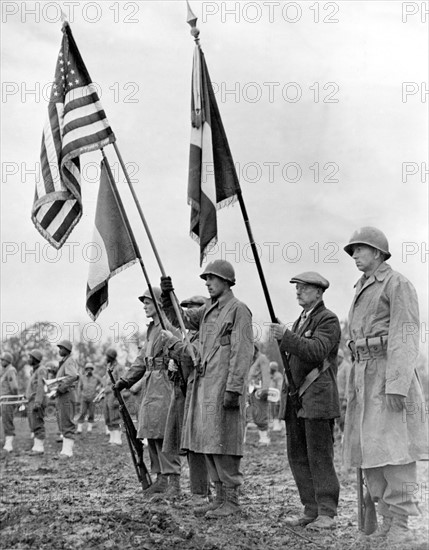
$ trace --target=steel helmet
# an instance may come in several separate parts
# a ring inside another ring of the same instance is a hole
[[[161,289],[158,287],[152,287],[152,291],[158,304],[161,305]],[[142,302],[144,302],[144,299],[147,298],[151,300],[152,300],[152,296],[149,290],[147,288],[143,294],[137,298]]]
[[[92,363],[88,362],[87,364],[86,362],[84,369],[87,370],[94,370],[94,365]]]
[[[57,344],[57,347],[62,347],[64,348],[70,352],[72,351],[72,343],[68,340],[63,340],[58,343],[60,344]]]
[[[206,304],[207,300],[204,296],[196,295],[182,301],[180,304],[181,306],[186,308],[195,307],[199,307]]]
[[[204,271],[200,276],[201,278],[206,280],[208,275],[214,275],[220,278],[229,282],[231,286],[235,285],[235,274],[233,266],[225,260],[215,260],[207,265]]]
[[[113,348],[109,348],[108,350],[107,348],[106,355],[107,357],[114,360],[117,358],[117,351]]]
[[[57,362],[53,361],[50,361],[45,364],[46,369],[50,372],[56,373],[58,370],[59,366]]]
[[[13,362],[13,358],[12,354],[8,352],[4,352],[1,357],[1,359],[5,361],[9,364],[11,364]]]
[[[389,249],[388,240],[382,231],[374,227],[367,226],[359,229],[354,232],[348,244],[343,248],[351,257],[353,254],[353,245],[358,244],[362,244],[370,246],[379,250],[384,254],[387,261],[391,256]]]
[[[42,352],[38,349],[35,349],[31,351],[30,350],[29,355],[35,359],[40,363],[43,357],[43,356]]]

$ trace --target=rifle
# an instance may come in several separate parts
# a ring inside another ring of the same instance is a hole
[[[129,447],[136,473],[139,481],[142,485],[143,490],[147,489],[152,483],[151,478],[143,459],[143,445],[141,440],[137,438],[137,432],[132,419],[127,408],[120,392],[114,386],[116,382],[113,375],[113,371],[109,366],[107,370],[111,381],[113,385],[113,391],[115,396],[119,403],[119,410],[122,418]]]
[[[364,479],[362,468],[357,468],[357,482],[358,504],[358,529],[366,534],[364,535],[371,535],[377,528],[377,516],[374,502],[367,488],[364,495],[364,486],[366,486]]]
[[[288,358],[285,352],[282,353],[280,349],[280,342],[278,342],[280,354],[281,356],[287,381],[288,391],[288,398],[291,400],[293,408],[294,408],[297,414],[301,407],[301,400],[299,396],[299,390],[296,386],[293,380],[292,374],[289,363]]]

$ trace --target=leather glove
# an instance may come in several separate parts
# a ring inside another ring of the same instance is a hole
[[[226,391],[225,392],[223,405],[225,409],[238,409],[239,407],[239,402],[240,394],[236,392]]]
[[[161,294],[161,300],[163,308],[168,308],[172,306],[172,304],[170,296],[170,292],[174,292],[174,286],[173,288],[171,277],[169,276],[164,276],[166,277],[161,277],[161,280],[160,285],[162,293]]]
[[[391,412],[395,412],[400,413],[405,407],[405,396],[404,396],[397,394],[386,394],[386,401],[387,409]]]
[[[124,389],[128,388],[128,383],[124,380],[121,378],[119,378],[116,382],[114,386],[115,389],[119,391],[121,391]]]

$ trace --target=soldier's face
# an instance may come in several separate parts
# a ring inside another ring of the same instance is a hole
[[[146,317],[151,318],[155,315],[156,315],[156,309],[154,304],[152,300],[148,298],[145,297],[143,302],[143,306],[146,316]]]
[[[298,302],[300,306],[307,310],[312,308],[316,303],[321,295],[321,289],[313,285],[306,284],[302,283],[296,283],[296,293]]]
[[[361,271],[365,273],[372,271],[376,268],[379,262],[380,252],[372,247],[362,244],[356,244],[353,249],[353,253],[352,257],[355,261],[356,267]]]
[[[68,355],[69,353],[69,351],[65,348],[61,346],[59,346],[58,349],[59,355],[62,357],[64,357]]]
[[[230,288],[228,282],[214,275],[208,275],[206,279],[206,286],[209,294],[211,298],[217,299],[225,292]]]

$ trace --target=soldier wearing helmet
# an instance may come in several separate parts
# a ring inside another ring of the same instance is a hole
[[[109,444],[114,445],[122,445],[122,435],[120,425],[121,416],[119,410],[119,403],[114,395],[110,378],[108,373],[106,372],[104,379],[105,396],[104,403],[104,419],[106,427],[106,435],[109,435]],[[112,372],[114,379],[119,380],[125,373],[125,367],[117,361],[117,351],[113,348],[108,348],[105,353],[107,366]]]
[[[84,374],[80,376],[78,387],[78,394],[80,397],[80,415],[77,421],[77,428],[76,433],[82,433],[85,420],[87,417],[87,431],[91,433],[95,415],[95,406],[94,399],[103,385],[100,377],[94,374],[94,365],[89,362],[85,364],[84,370]]]
[[[44,417],[45,419],[46,398],[45,394],[44,381],[48,375],[46,367],[40,364],[43,358],[42,352],[38,349],[34,349],[29,352],[29,363],[33,370],[32,374],[29,381],[26,392],[26,396],[28,401],[27,413],[31,432],[34,434],[34,443],[31,452],[35,454],[42,454],[44,451],[44,443],[46,435]]]
[[[137,381],[143,378],[142,400],[138,417],[139,421],[137,437],[148,440],[149,453],[151,458],[152,472],[157,474],[157,480],[145,491],[146,495],[169,492],[173,495],[180,493],[180,483],[181,463],[179,454],[162,451],[168,409],[173,389],[172,383],[168,375],[169,358],[164,349],[161,337],[161,325],[159,317],[161,302],[161,289],[153,287],[144,292],[138,299],[142,302],[146,316],[152,319],[147,330],[146,341],[139,354],[127,373],[116,382],[116,389],[121,390],[132,387]],[[178,334],[176,330],[168,322],[168,328]]]
[[[197,350],[200,363],[197,368],[182,438],[182,447],[193,452],[205,454],[210,478],[215,485],[216,497],[212,502],[194,509],[195,514],[215,518],[227,517],[240,511],[238,490],[243,481],[240,465],[243,449],[247,378],[253,355],[252,315],[246,305],[235,298],[231,288],[236,282],[233,266],[225,260],[215,260],[207,265],[200,277],[204,279],[210,299],[200,308],[187,310],[183,316],[188,329],[199,331]],[[163,293],[163,304],[169,317],[174,321],[175,315],[170,299],[172,285],[170,277],[163,277],[160,282]],[[179,342],[172,342],[176,348],[183,345]]]
[[[71,354],[72,350],[72,343],[68,340],[61,340],[57,346],[60,357],[59,366],[56,377],[58,384],[56,394],[56,403],[58,414],[58,418],[59,428],[63,437],[62,445],[62,449],[60,453],[60,458],[73,457],[73,452],[74,440],[76,429],[76,425],[74,421],[76,397],[75,394],[75,387],[79,379],[78,368],[77,364]]]
[[[13,357],[11,353],[7,352],[3,352],[1,358],[2,372],[0,378],[0,395],[18,395],[18,386],[17,373],[16,369],[13,365]],[[13,449],[13,441],[15,434],[14,420],[15,405],[2,405],[2,416],[5,439],[5,444],[3,448],[6,452],[11,452]]]
[[[408,411],[406,403],[421,404],[425,401],[416,372],[419,349],[419,320],[418,299],[413,285],[402,275],[394,270],[385,261],[391,256],[387,239],[378,228],[365,227],[356,231],[343,249],[354,259],[357,269],[364,274],[355,285],[356,291],[349,314],[350,348],[353,360],[349,379],[344,434],[344,456],[346,464],[363,469],[370,495],[378,503],[377,510],[381,520],[378,529],[371,537],[385,543],[390,547],[405,547],[412,539],[408,527],[408,516],[419,515],[414,491],[404,491],[403,487],[417,487],[416,461],[428,459],[427,442],[427,427],[415,410]]]

